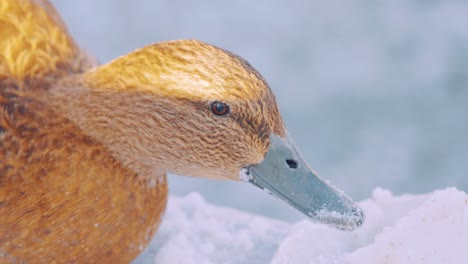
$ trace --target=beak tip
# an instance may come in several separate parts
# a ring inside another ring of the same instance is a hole
[[[355,220],[356,226],[357,227],[361,226],[364,222],[365,220],[365,215],[362,209],[358,207],[356,207],[353,211],[353,212],[355,216]]]
[[[343,230],[352,231],[362,226],[365,221],[365,215],[362,209],[356,206],[354,206],[351,210],[351,212],[347,215],[343,216],[343,221],[341,225],[337,225],[337,228]]]
[[[350,222],[348,230],[351,231],[363,225],[363,224],[365,220],[365,215],[362,209],[356,206],[352,209],[351,214],[349,217]]]
[[[308,215],[312,220],[312,221],[325,224],[343,231],[352,231],[362,226],[365,221],[365,213],[361,208],[354,204],[348,204],[348,207],[345,209],[343,208],[340,210],[328,208],[328,209],[324,208],[314,213],[309,211]]]

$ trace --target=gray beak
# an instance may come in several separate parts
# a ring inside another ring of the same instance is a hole
[[[289,134],[284,138],[271,133],[270,140],[270,146],[263,161],[257,165],[253,165],[247,168],[248,181],[256,186],[285,201],[290,205],[309,217],[314,221],[330,225],[343,230],[352,230],[360,226],[364,220],[364,215],[361,209],[349,198],[342,192],[317,175],[307,164],[302,158],[290,138]]]

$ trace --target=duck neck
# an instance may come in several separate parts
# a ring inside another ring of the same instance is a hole
[[[112,155],[126,167],[133,170],[141,176],[163,180],[167,170],[163,157],[164,150],[154,138],[154,116],[146,114],[151,110],[147,109],[148,105],[155,104],[154,97],[150,99],[143,94],[119,90],[105,90],[95,89],[87,86],[81,75],[75,75],[62,80],[51,87],[44,101],[51,106],[60,114],[64,115],[88,135],[102,143],[111,151]]]

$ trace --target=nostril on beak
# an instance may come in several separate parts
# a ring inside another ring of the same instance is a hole
[[[286,162],[289,167],[289,168],[294,169],[296,169],[298,166],[298,162],[296,160],[292,159],[286,159]]]

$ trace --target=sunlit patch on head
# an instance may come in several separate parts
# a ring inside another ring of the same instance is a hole
[[[113,61],[90,73],[87,79],[90,84],[101,89],[119,89],[143,90],[159,95],[166,95],[179,98],[194,98],[202,100],[214,100],[218,99],[229,100],[252,100],[261,98],[270,92],[267,84],[258,72],[243,59],[231,53],[211,45],[195,40],[182,40],[157,43],[148,46]]]

